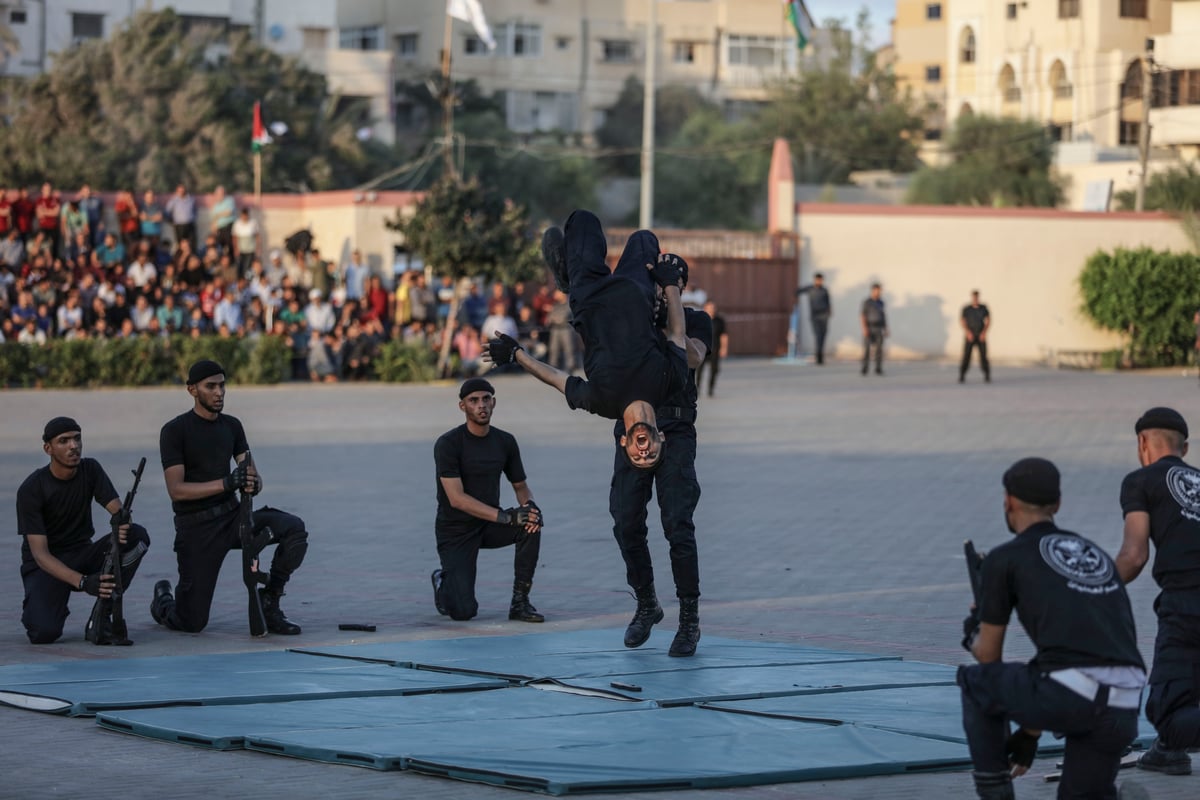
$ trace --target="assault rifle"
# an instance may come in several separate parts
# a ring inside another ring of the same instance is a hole
[[[977,551],[971,539],[964,542],[964,552],[966,560],[971,589],[976,606],[978,605],[982,578],[981,571],[983,558]]]
[[[147,459],[142,456],[136,469],[132,471],[134,478],[133,485],[125,497],[120,511],[111,518],[110,548],[103,562],[101,574],[113,575],[114,585],[110,598],[97,598],[85,628],[85,639],[97,645],[130,646],[133,642],[128,638],[127,627],[123,614],[123,583],[120,527],[130,522],[133,503]]]
[[[248,592],[248,614],[250,634],[255,637],[265,636],[268,631],[259,593],[259,584],[267,584],[267,576],[258,569],[258,556],[269,542],[272,535],[270,528],[265,528],[255,536],[253,516],[252,495],[241,486],[239,537],[242,553],[243,580]],[[247,451],[245,461],[248,466],[253,466],[251,454]]]

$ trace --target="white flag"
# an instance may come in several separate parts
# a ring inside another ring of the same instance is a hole
[[[478,0],[447,0],[447,14],[454,18],[470,23],[473,27],[479,39],[491,50],[496,49],[496,43]]]

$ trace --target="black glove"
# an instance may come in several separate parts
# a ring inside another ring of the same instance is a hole
[[[528,505],[507,509],[501,509],[497,516],[497,522],[500,524],[523,527],[531,521],[532,514]]]
[[[1022,766],[1027,768],[1031,766],[1036,755],[1038,747],[1038,737],[1030,734],[1022,728],[1018,728],[1007,739],[1005,745],[1005,752],[1011,764]]]
[[[506,334],[501,333],[488,341],[488,352],[490,360],[498,366],[516,363],[516,353],[523,348],[517,340]]]
[[[223,479],[223,484],[225,491],[233,491],[242,489],[247,481],[248,465],[244,462],[236,467],[232,472]]]
[[[128,511],[123,508],[111,516],[110,523],[113,527],[118,528],[131,523],[131,517]]]
[[[247,493],[251,496],[257,496],[261,491],[263,486],[261,478],[256,475],[252,480],[252,489]]]
[[[970,614],[963,621],[963,630],[964,636],[961,643],[965,650],[972,653],[972,645],[980,630],[980,620],[977,608],[972,607]]]
[[[677,255],[668,253],[660,255],[652,270],[653,278],[658,285],[664,287],[675,286],[681,289],[685,285],[688,268],[686,261]]]
[[[80,586],[80,590],[92,596],[99,596],[101,587],[101,574],[97,572],[85,575]]]
[[[540,509],[533,500],[530,500],[521,507],[524,509],[530,509],[537,512],[537,519],[536,524],[539,533],[544,524],[544,518]]]

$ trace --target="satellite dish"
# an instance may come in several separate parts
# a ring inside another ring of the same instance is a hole
[[[356,138],[361,142],[367,142],[372,138],[373,134],[371,127],[361,127],[356,132]]]
[[[268,30],[269,37],[274,41],[279,41],[284,37],[285,31],[283,26],[277,23],[271,25]]]
[[[274,121],[268,127],[272,134],[277,137],[281,137],[287,133],[289,129],[287,123],[280,121]]]

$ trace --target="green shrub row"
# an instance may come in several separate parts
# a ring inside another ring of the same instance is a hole
[[[225,367],[230,382],[242,384],[276,384],[290,379],[292,352],[287,339],[267,336],[250,339],[175,336],[168,338],[144,338],[105,340],[51,340],[41,347],[10,342],[0,343],[0,387],[79,388],[106,386],[135,386],[178,385],[185,382],[188,367],[197,360],[214,359]],[[436,358],[425,348],[391,341],[383,344],[374,363],[373,377],[386,382],[429,381],[436,376]]]

